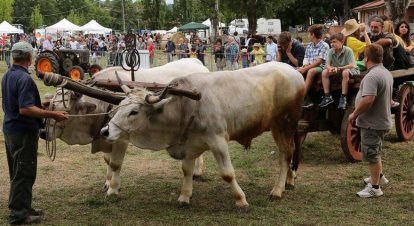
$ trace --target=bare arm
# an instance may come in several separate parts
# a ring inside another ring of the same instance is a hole
[[[52,118],[56,120],[57,121],[62,121],[68,119],[68,116],[66,112],[60,111],[52,111],[44,110],[40,108],[35,106],[31,106],[31,107],[20,108],[19,111],[20,114],[25,116],[37,118]]]
[[[298,60],[294,57],[291,51],[292,49],[292,42],[290,42],[287,48],[286,53],[288,57],[292,64],[296,66],[296,68],[299,64]]]
[[[363,113],[369,109],[372,105],[375,99],[375,96],[364,96],[361,101],[356,107],[352,114],[350,115],[349,116],[349,122],[353,124],[359,115]]]
[[[303,67],[299,69],[299,73],[300,72],[303,74],[309,70],[310,69],[318,66],[322,64],[323,60],[320,58],[318,58],[315,62],[309,65]]]
[[[375,43],[380,45],[383,46],[388,46],[392,44],[392,40],[388,38],[384,38],[380,39],[376,42]]]

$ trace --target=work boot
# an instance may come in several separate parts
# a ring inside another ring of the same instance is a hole
[[[29,214],[29,215],[36,216],[43,216],[44,214],[43,210],[41,209],[36,209],[32,208]]]
[[[10,225],[17,225],[34,224],[38,224],[40,223],[42,218],[41,216],[36,216],[30,215],[26,217],[27,218],[20,222],[11,223]]]

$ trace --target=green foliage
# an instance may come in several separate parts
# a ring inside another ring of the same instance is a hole
[[[31,15],[30,24],[31,30],[33,29],[40,28],[43,24],[43,17],[40,11],[40,7],[38,4],[33,10],[33,11]]]
[[[80,15],[76,13],[75,13],[72,9],[70,13],[66,18],[73,23],[78,25],[81,24],[82,19]]]
[[[5,20],[5,21],[12,22],[12,11],[13,1],[15,0],[1,0],[0,3],[0,23]]]

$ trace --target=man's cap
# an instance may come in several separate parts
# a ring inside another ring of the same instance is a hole
[[[15,44],[14,44],[11,50],[12,52],[21,53],[31,53],[33,50],[32,45],[27,42],[19,42]]]

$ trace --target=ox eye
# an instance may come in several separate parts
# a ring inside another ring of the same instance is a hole
[[[136,115],[139,113],[136,111],[131,111],[129,115],[129,116]]]

